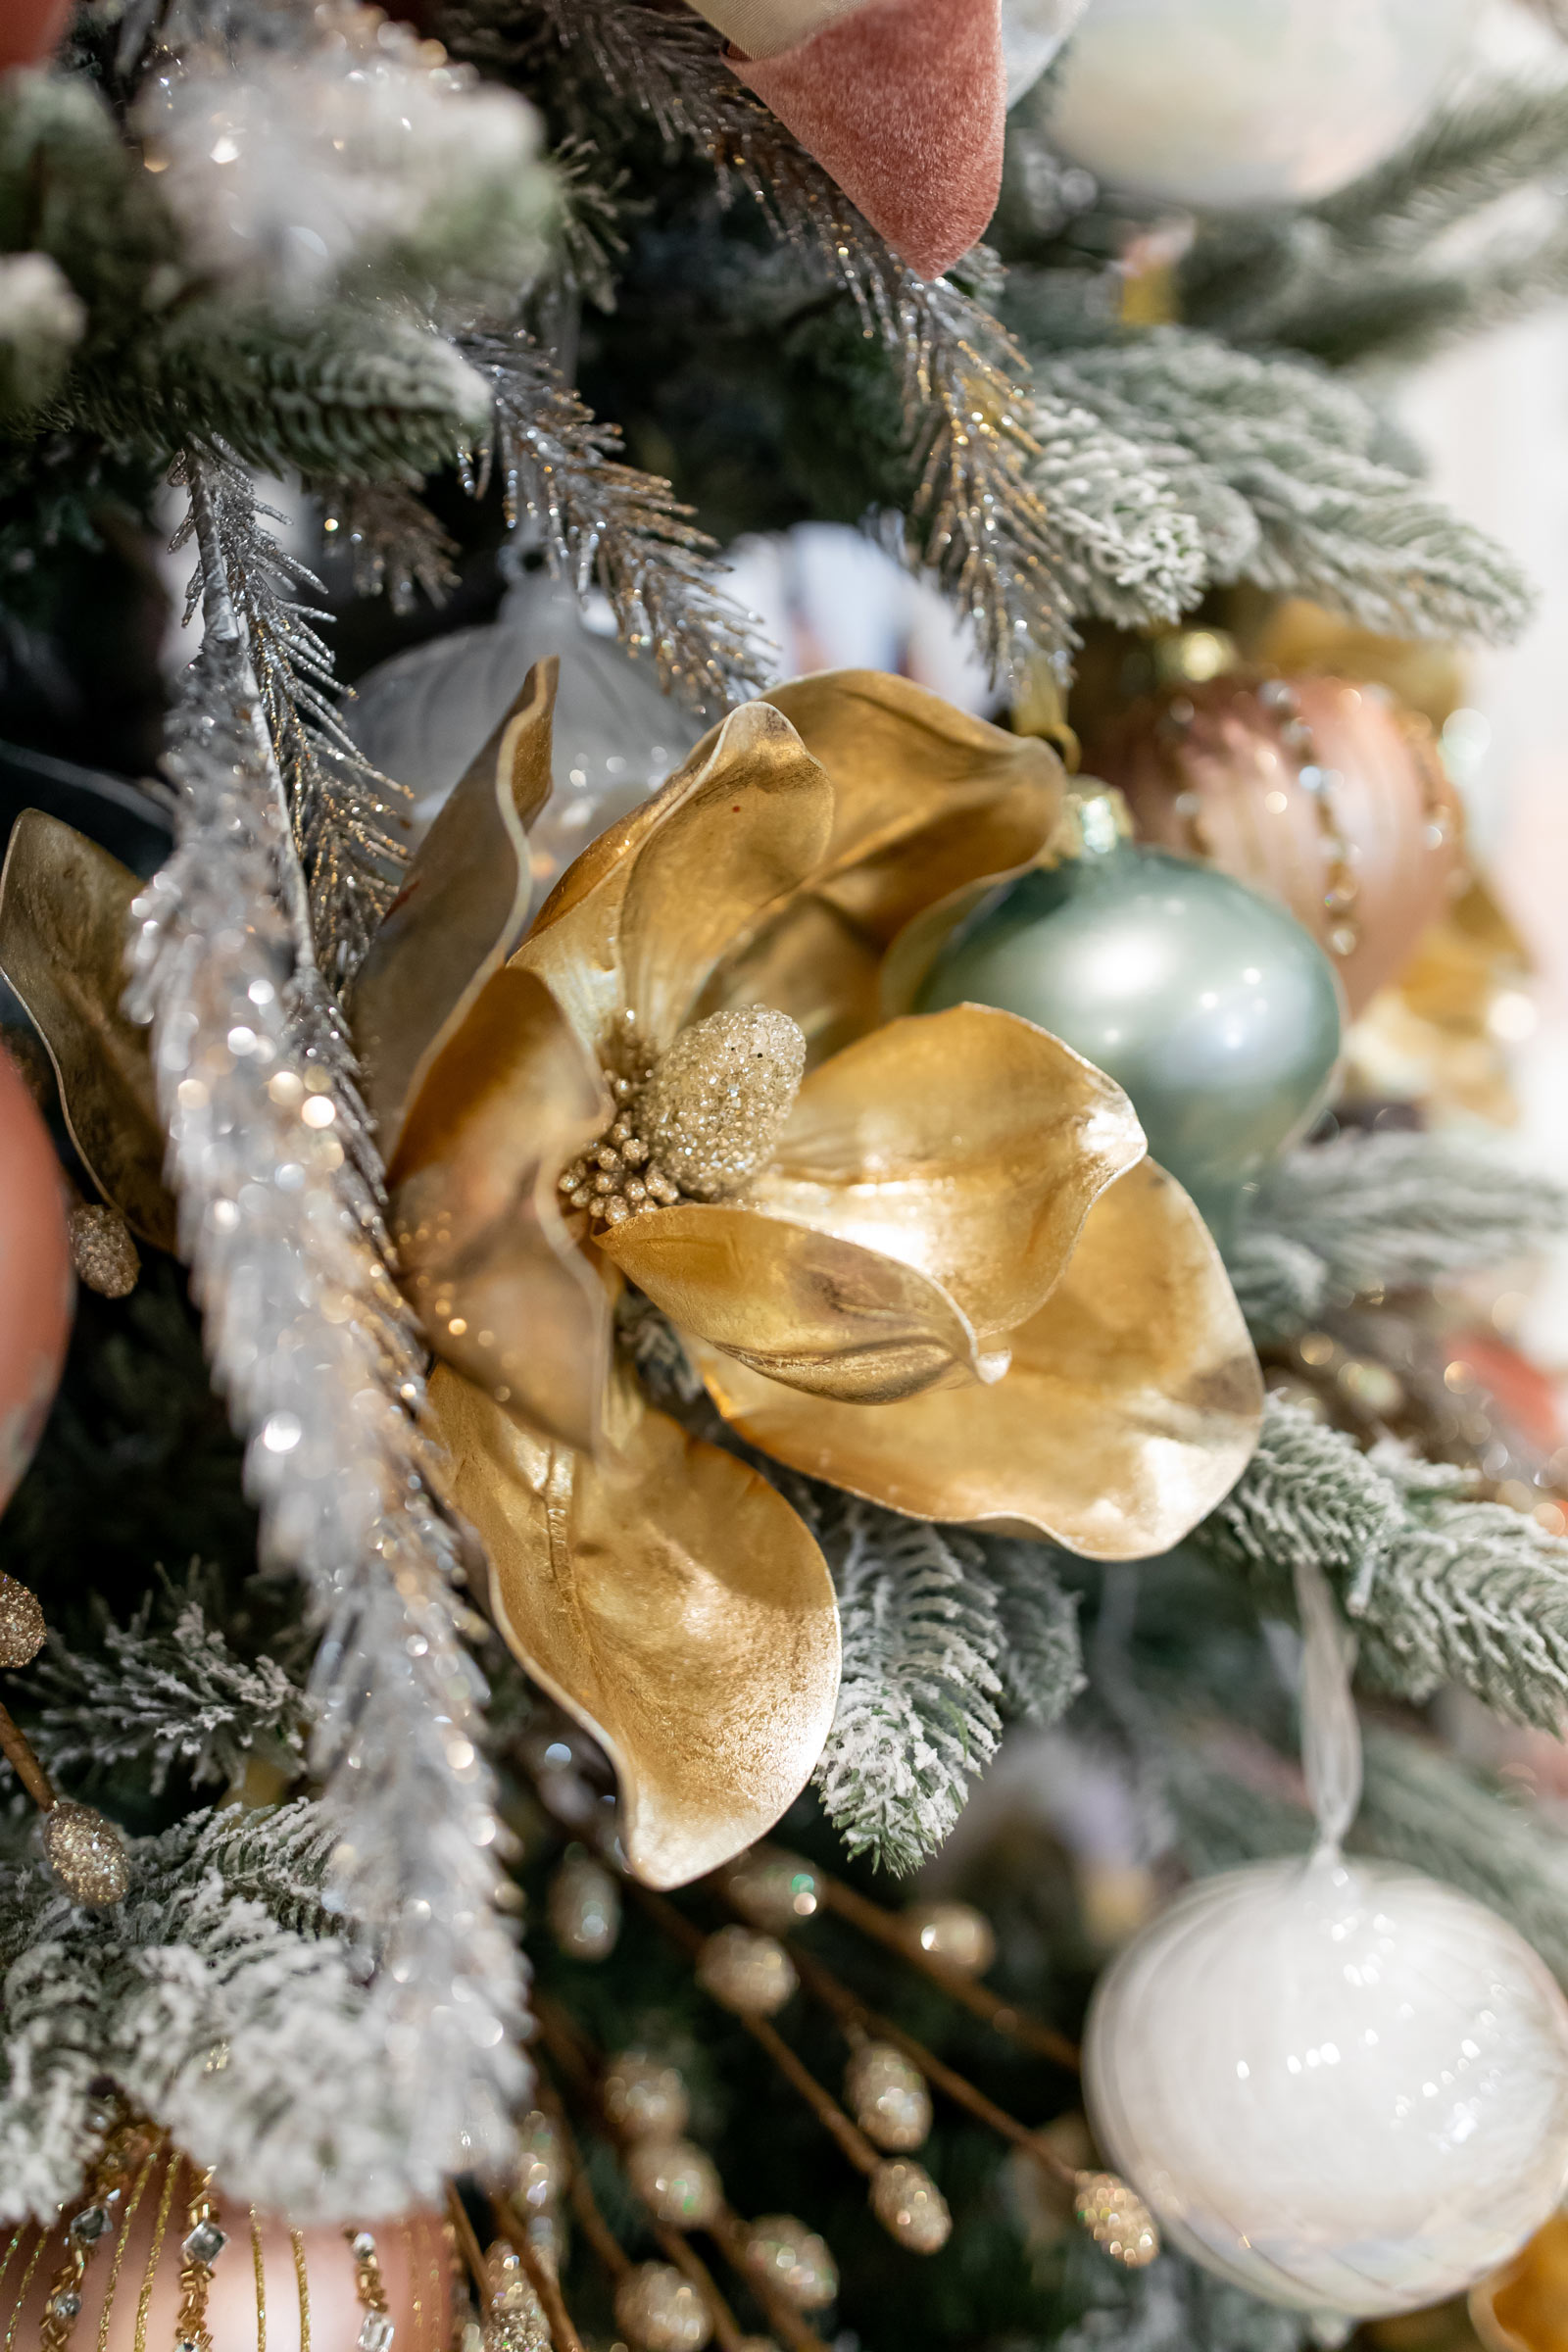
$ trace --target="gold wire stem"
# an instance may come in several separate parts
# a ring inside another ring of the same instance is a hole
[[[267,2352],[267,2323],[265,2258],[259,2216],[256,2207],[250,2206],[249,2217],[257,2306],[257,2352]]]
[[[419,2268],[415,2231],[412,2224],[405,2220],[400,2230],[409,2278],[414,2331],[415,2352],[428,2352],[424,2303],[419,2281]],[[259,2352],[266,2352],[264,2345]]]
[[[23,1732],[5,1707],[0,1703],[0,1752],[11,1765],[26,1791],[41,1811],[50,1811],[57,1800],[52,1784]]]
[[[1070,2039],[1004,2000],[974,1980],[922,1949],[900,1918],[824,1872],[816,1871],[817,1882],[829,1906],[863,1934],[884,1945],[933,1982],[952,1998],[1021,2046],[1076,2073],[1080,2066],[1080,2050]]]
[[[107,2352],[109,2333],[119,2282],[132,2226],[144,2192],[157,2164],[159,2151],[156,2144],[143,2163],[122,2221],[111,2264],[104,2306],[100,2321],[96,2352]]]
[[[511,2198],[498,2199],[498,2210],[508,2229],[508,2242],[514,2247],[524,2272],[544,2311],[555,2352],[586,2352],[566,2306],[557,2274],[528,2235],[528,2218]]]
[[[302,2232],[294,2229],[289,2234],[296,2277],[300,2328],[300,2352],[311,2352],[311,2320],[308,2268]]]
[[[898,2025],[867,2006],[820,1963],[795,1948],[791,1954],[804,1988],[833,2014],[847,2033],[856,2028],[900,2049],[935,2088],[1028,2155],[1059,2184],[1071,2190],[1078,2180],[1077,2169],[1058,2156],[1034,2133]]]
[[[146,2352],[148,2319],[157,2267],[161,2257],[168,2220],[183,2160],[177,2152],[169,2154],[165,2179],[138,2302],[132,2352]]]
[[[5,2335],[3,2352],[11,2352],[28,2289],[48,2240],[48,2233],[40,2230],[34,2246],[24,2267],[18,2290],[18,2298]]]
[[[639,2195],[650,2230],[670,2262],[682,2272],[706,2302],[722,2352],[738,2352],[745,2339],[733,2313],[713,2278],[682,2232],[658,2220]],[[581,2161],[564,2105],[553,2087],[540,2076],[539,2096],[571,2166],[574,2180],[582,2175]],[[596,2124],[623,2155],[625,2135],[615,2131],[606,2116],[590,2072],[585,2080],[579,2076],[576,2085],[588,2104]],[[551,2030],[541,2025],[541,2034],[554,2055],[574,2077],[579,2073],[576,2052],[564,2059],[552,2035],[560,2035],[560,2012],[555,2012]]]
[[[878,2169],[882,2156],[788,2045],[769,2021],[734,2010],[730,2013],[767,2054],[780,2073],[812,2111],[851,2165],[868,2179]],[[637,1887],[637,1898],[664,1934],[692,1958],[700,1951],[705,1939],[672,1904],[647,1888]]]
[[[0,2283],[3,2283],[13,2258],[24,2238],[28,2225],[24,2223],[15,2230],[0,2262]]]

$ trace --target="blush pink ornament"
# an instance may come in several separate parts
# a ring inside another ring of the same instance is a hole
[[[1000,0],[697,0],[703,14],[727,35],[732,69],[818,161],[880,235],[924,277],[938,277],[980,239],[995,209],[1001,185],[1006,94]]]
[[[74,1291],[61,1174],[47,1129],[10,1054],[0,1048],[0,1510],[9,1501],[38,1442],[58,1382],[70,1330]]]
[[[71,0],[6,0],[0,7],[0,73],[19,67],[45,63],[62,38],[71,11]]]

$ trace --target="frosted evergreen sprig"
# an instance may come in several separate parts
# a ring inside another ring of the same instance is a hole
[[[314,1721],[309,1759],[335,1830],[330,1899],[376,1938],[381,1963],[371,1988],[393,2098],[417,2122],[418,2163],[453,2170],[505,2156],[522,2066],[514,2045],[521,1996],[516,1955],[498,1907],[496,1788],[482,1751],[482,1681],[463,1638],[475,1624],[463,1598],[460,1534],[440,1499],[441,1463],[425,1432],[422,1349],[387,1268],[377,1160],[364,1127],[340,1014],[318,964],[287,795],[252,656],[266,605],[236,599],[219,502],[239,495],[193,459],[187,466],[207,630],[174,715],[168,768],[175,788],[176,850],[137,903],[132,1009],[152,1025],[153,1065],[170,1136],[169,1169],[215,1379],[246,1443],[246,1483],[261,1510],[263,1557],[299,1573],[319,1643],[308,1692]]]
[[[1231,1257],[1232,1280],[1256,1337],[1275,1344],[1306,1328],[1326,1305],[1346,1304],[1360,1291],[1423,1288],[1531,1252],[1568,1226],[1568,1188],[1546,1175],[1520,1168],[1494,1146],[1465,1135],[1439,1131],[1431,1133],[1344,1134],[1330,1143],[1291,1152],[1268,1174]]]
[[[621,462],[619,432],[593,417],[526,330],[474,334],[463,340],[464,357],[490,389],[493,416],[476,458],[466,461],[466,480],[481,496],[496,468],[509,528],[527,514],[539,528],[546,560],[582,596],[595,587],[606,596],[627,650],[651,658],[662,685],[702,711],[718,711],[760,687],[764,672],[753,619],[722,593],[715,544],[693,524],[667,482]]]
[[[376,1996],[372,1955],[333,1910],[327,1890],[339,1827],[328,1809],[300,1801],[269,1814],[232,1807],[191,1815],[162,1837],[131,1842],[131,1889],[118,1908],[95,1912],[74,1905],[38,1864],[0,1872],[0,2219],[50,2221],[78,2190],[95,2149],[93,2121],[104,2077],[169,2132],[197,2165],[219,2167],[232,2194],[274,2210],[308,2211],[320,2220],[370,2218],[440,2197],[445,2152],[426,2135],[429,2116],[416,2069],[388,2063],[385,2018]]]
[[[1088,411],[1134,451],[1199,528],[1205,553],[1205,586],[1250,580],[1264,588],[1315,597],[1372,628],[1406,635],[1474,635],[1501,641],[1518,633],[1532,603],[1519,569],[1501,548],[1446,510],[1407,475],[1377,460],[1380,420],[1355,392],[1297,361],[1236,350],[1207,335],[1173,327],[1040,358],[1035,380],[1041,393]]]
[[[843,1655],[838,1710],[813,1778],[826,1810],[852,1853],[870,1852],[886,1869],[906,1873],[944,1841],[966,1802],[969,1781],[993,1759],[1001,1734],[999,1658],[1004,1643],[994,1595],[978,1571],[978,1548],[971,1540],[853,1501],[823,1538],[839,1595]]]
[[[233,1784],[254,1755],[290,1781],[302,1772],[308,1718],[303,1695],[283,1669],[266,1654],[250,1660],[236,1653],[196,1593],[199,1579],[193,1572],[191,1588],[150,1592],[124,1626],[104,1615],[99,1647],[74,1651],[53,1641],[26,1679],[30,1740],[49,1772],[67,1786],[118,1766],[142,1765],[151,1794],[160,1794],[173,1766],[181,1766],[194,1786]]]
[[[1414,1701],[1424,1701],[1446,1683],[1461,1683],[1499,1715],[1555,1732],[1568,1720],[1568,1543],[1507,1506],[1473,1499],[1466,1472],[1419,1461],[1389,1442],[1364,1455],[1350,1439],[1282,1398],[1269,1399],[1257,1452],[1229,1496],[1194,1535],[1194,1544],[1215,1562],[1246,1574],[1267,1606],[1289,1613],[1289,1576],[1298,1557],[1315,1561],[1332,1583],[1360,1638],[1360,1671],[1373,1685]]]

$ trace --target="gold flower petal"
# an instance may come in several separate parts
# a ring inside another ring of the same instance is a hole
[[[530,668],[518,695],[435,817],[357,976],[351,1009],[367,1102],[375,1121],[384,1157],[395,1153],[405,1116],[422,1078],[518,935],[528,910],[530,879],[526,824],[547,800],[551,786],[551,731],[560,662],[553,658]]]
[[[951,1298],[916,1268],[846,1239],[738,1204],[690,1203],[632,1218],[600,1237],[599,1248],[677,1325],[769,1379],[813,1396],[871,1404],[909,1396],[946,1382],[989,1376],[971,1326]]]
[[[808,1041],[808,1066],[812,1066],[875,1026],[881,1017],[882,952],[853,921],[825,901],[807,892],[742,955],[721,964],[695,1009],[699,1017],[715,1010],[762,1006],[789,1014]]]
[[[634,1013],[638,1035],[654,1054],[666,1047],[685,1023],[719,958],[740,950],[821,863],[832,824],[833,786],[785,720],[765,703],[740,707],[708,736],[655,800],[599,838],[563,877],[513,961],[545,980],[590,1052],[599,1054],[624,1007]]]
[[[1091,1211],[1065,1276],[1030,1323],[1014,1335],[1012,1367],[1000,1383],[881,1406],[846,1406],[793,1393],[694,1341],[692,1353],[724,1416],[752,1443],[783,1462],[909,1515],[1041,1534],[1081,1554],[1105,1559],[1152,1557],[1178,1543],[1229,1491],[1254,1450],[1263,1402],[1259,1370],[1216,1250],[1194,1206],[1175,1181],[1146,1159],[1109,1187]]]
[[[894,1020],[824,1063],[804,1084],[770,1165],[747,1188],[745,1203],[914,1266],[951,1297],[986,1345],[998,1345],[1034,1313],[1059,1279],[1095,1199],[1144,1155],[1145,1138],[1123,1089],[1058,1040],[1015,1014],[966,1004],[942,1013]]]
[[[632,1874],[653,1886],[677,1886],[721,1865],[769,1830],[806,1784],[832,1722],[839,1675],[839,1633],[833,1587],[818,1547],[780,1494],[748,1466],[648,1408],[628,1378],[615,1386],[614,1455],[602,1464],[527,1433],[472,1385],[438,1368],[430,1401],[454,1464],[456,1504],[476,1528],[491,1560],[491,1604],[499,1628],[530,1675],[603,1743],[620,1778],[622,1839]]]
[[[1048,841],[1061,804],[1066,771],[1045,742],[1001,730],[900,677],[868,669],[822,672],[770,689],[765,699],[788,718],[806,747],[834,779],[836,816],[823,878],[815,887],[883,946],[921,908],[979,876],[995,875],[1028,862]]]
[[[604,1288],[570,1234],[561,1212],[558,1180],[564,1165],[602,1131],[613,1113],[609,1096],[567,1020],[539,978],[509,966],[491,977],[430,1069],[409,1115],[389,1176],[392,1229],[404,1280],[433,1349],[505,1406],[574,1446],[595,1446],[610,1356],[610,1310]]]
[[[0,884],[0,968],[39,1029],[57,1074],[64,1115],[74,1144],[99,1191],[143,1240],[169,1252],[176,1249],[176,1211],[161,1178],[166,1140],[157,1105],[148,1031],[131,1023],[119,1008],[125,986],[131,902],[143,887],[136,876],[91,840],[42,811],[27,808],[16,821]]]

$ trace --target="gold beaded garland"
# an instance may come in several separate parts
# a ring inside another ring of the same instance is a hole
[[[797,1988],[798,1976],[786,1950],[774,1937],[738,1926],[724,1927],[705,1941],[697,1962],[697,1980],[711,1996],[727,2008],[742,2016],[770,2017],[783,2007]]]
[[[46,1861],[74,1899],[90,1908],[107,1908],[122,1900],[129,1885],[129,1864],[123,1839],[116,1827],[90,1806],[64,1799],[56,1801],[42,1816],[40,1828]]]
[[[878,2221],[901,2244],[919,2254],[935,2253],[947,2242],[952,2230],[952,2216],[946,2201],[936,2183],[921,2166],[902,2158],[879,2164],[871,2180],[870,2203]]]

